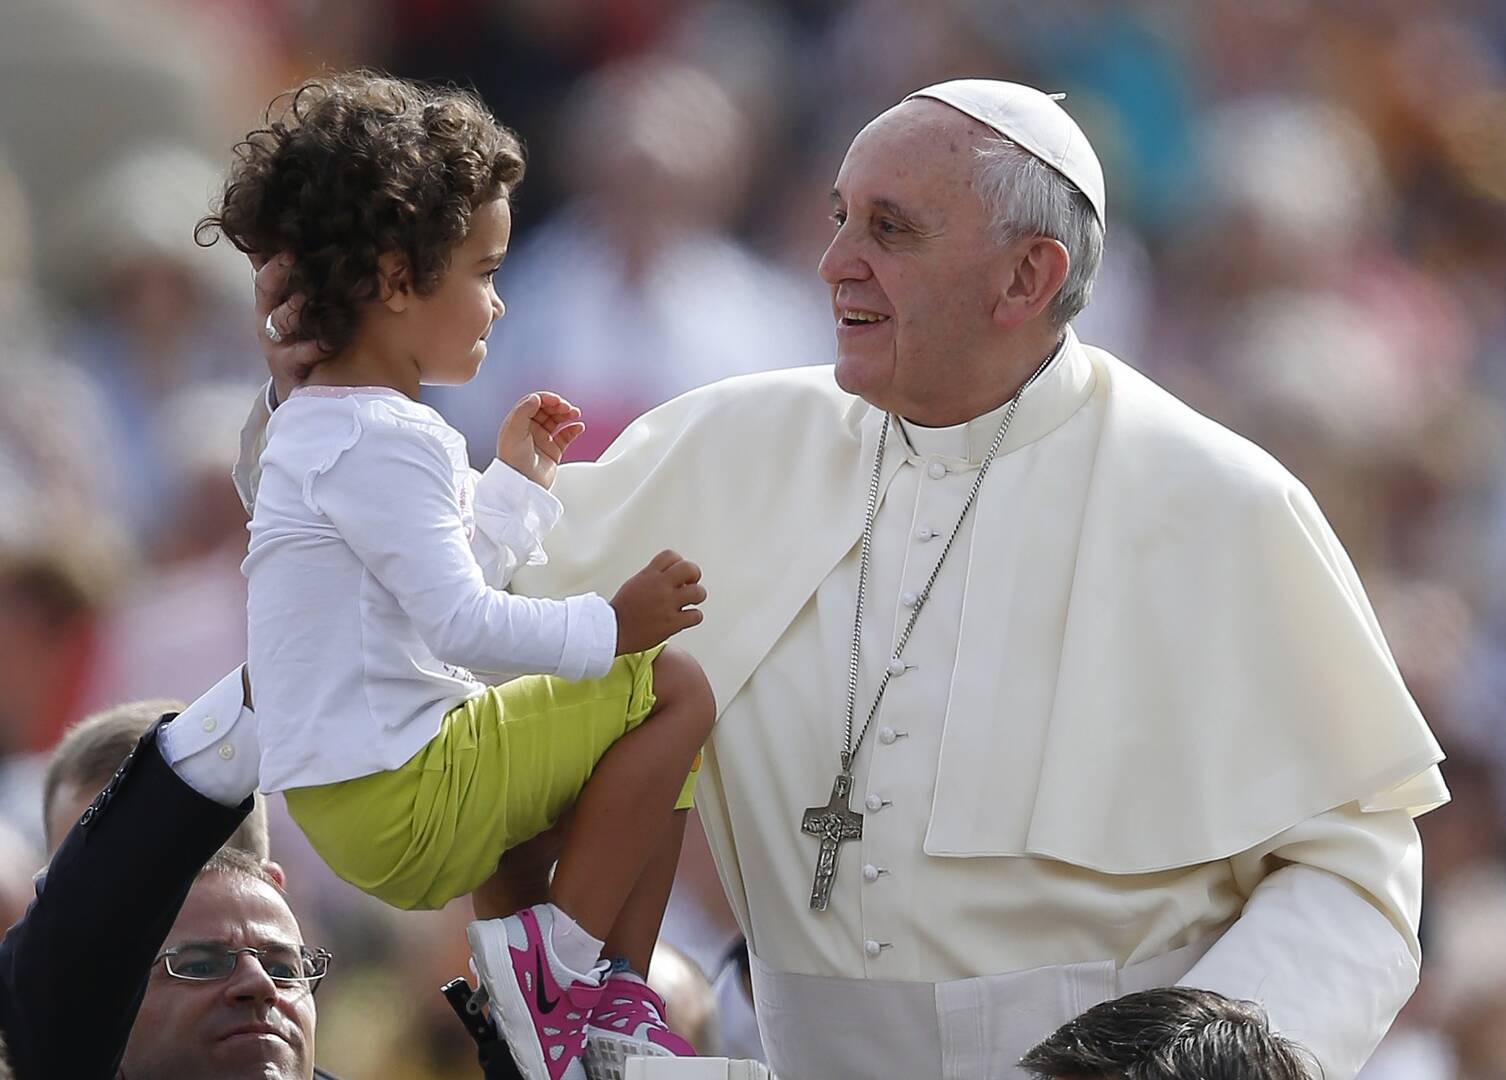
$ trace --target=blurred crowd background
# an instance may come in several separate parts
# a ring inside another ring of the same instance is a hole
[[[236,142],[276,93],[317,70],[361,65],[474,86],[530,149],[511,251],[497,284],[509,308],[477,382],[432,398],[484,455],[507,404],[544,384],[582,405],[591,428],[574,453],[592,457],[636,414],[678,392],[730,374],[831,360],[832,322],[815,266],[830,233],[827,194],[848,142],[865,121],[920,85],[960,75],[1002,77],[1061,91],[1106,165],[1110,210],[1105,267],[1078,331],[1273,452],[1313,489],[1360,568],[1406,678],[1446,749],[1454,803],[1421,821],[1427,847],[1424,986],[1365,1075],[1369,1080],[1493,1080],[1506,1074],[1506,473],[1506,4],[1498,0],[404,0],[5,0],[0,18],[0,917],[15,916],[41,860],[38,778],[47,751],[65,726],[96,709],[143,696],[192,700],[244,657],[244,516],[228,479],[240,425],[261,380],[247,264],[224,244],[201,250],[191,236]],[[431,916],[390,913],[330,877],[276,807],[273,843],[309,940],[338,957],[320,996],[320,1063],[343,1076],[425,1080],[475,1075],[467,1039],[433,988],[465,970],[463,903]],[[665,932],[720,988],[705,1048],[756,1055],[756,1035],[737,997],[734,933],[703,844],[692,836]]]

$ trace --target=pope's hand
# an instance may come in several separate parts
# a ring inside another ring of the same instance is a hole
[[[498,435],[497,458],[537,484],[547,489],[551,486],[564,451],[585,429],[580,410],[558,395],[547,391],[539,391],[525,396],[513,407],[504,420]]]
[[[304,301],[303,295],[289,292],[289,280],[294,258],[285,252],[270,259],[254,255],[250,257],[255,274],[255,310],[257,337],[274,384],[274,390],[278,402],[286,401],[292,390],[307,379],[309,372],[325,355],[316,342],[299,337],[298,312]],[[267,333],[268,321],[278,336],[275,342]]]
[[[617,655],[639,652],[660,644],[676,633],[703,622],[703,613],[694,606],[706,600],[706,590],[700,583],[701,571],[696,565],[682,558],[675,551],[664,551],[655,557],[647,567],[626,581],[610,602],[618,619]]]

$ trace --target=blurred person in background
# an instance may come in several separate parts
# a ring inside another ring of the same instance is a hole
[[[95,660],[96,634],[104,588],[89,564],[87,545],[67,544],[61,536],[52,549],[8,550],[0,545],[0,818],[18,829],[37,850],[42,851],[41,784],[44,762],[43,750],[79,712],[79,699]]]
[[[498,325],[492,343],[506,360],[485,366],[468,386],[425,391],[427,397],[466,435],[474,451],[489,444],[496,404],[540,385],[556,386],[590,417],[586,432],[572,447],[571,457],[593,459],[635,416],[677,394],[721,377],[819,360],[823,347],[820,307],[787,273],[752,253],[729,233],[729,223],[745,196],[744,181],[757,148],[748,122],[712,76],[681,61],[653,55],[613,64],[594,74],[574,92],[565,110],[563,176],[574,197],[550,220],[534,229],[499,272],[498,289],[508,297],[509,316]]]
[[[80,312],[68,351],[101,391],[115,503],[146,552],[171,542],[178,525],[175,513],[191,490],[193,457],[175,454],[171,416],[175,395],[187,388],[244,371],[250,358],[239,333],[240,313],[233,305],[246,273],[240,260],[222,248],[206,256],[193,242],[196,213],[219,176],[210,161],[184,146],[149,144],[135,148],[80,186],[58,226],[55,244],[73,275],[67,282]]]

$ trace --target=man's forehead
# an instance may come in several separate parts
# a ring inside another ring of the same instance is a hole
[[[945,189],[970,189],[976,169],[976,150],[990,133],[982,124],[940,102],[918,98],[894,106],[869,123],[853,141],[843,161],[833,191],[842,199],[883,197],[905,204],[914,202],[916,192],[929,197]]]
[[[915,146],[928,145],[943,148],[945,153],[970,157],[973,151],[994,133],[984,124],[937,100],[924,98],[915,98],[901,102],[877,116],[860,131],[849,148],[849,157],[859,148],[878,153],[902,153]]]
[[[168,948],[183,942],[223,941],[239,944],[266,942],[302,943],[301,931],[286,902],[272,886],[249,877],[211,872],[200,877],[193,887],[167,940]]]

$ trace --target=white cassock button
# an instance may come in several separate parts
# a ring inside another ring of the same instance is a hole
[[[862,875],[865,882],[871,883],[876,882],[880,874],[879,869],[872,864],[865,864],[862,869]]]
[[[202,721],[202,728],[207,734],[215,731],[217,724],[216,720],[211,715]]]
[[[227,743],[221,745],[218,749],[219,756],[224,760],[229,761],[234,757],[235,751],[232,745]]]
[[[929,476],[933,479],[942,479],[946,474],[946,468],[940,461],[934,461],[929,464],[927,471]]]
[[[917,539],[921,541],[929,541],[935,535],[929,526],[922,525],[918,527],[915,534]]]
[[[906,669],[906,665],[900,657],[894,657],[888,662],[887,669],[890,674],[895,676],[902,675]]]
[[[913,608],[918,601],[918,595],[910,591],[906,591],[902,593],[900,598],[902,605],[908,608]]]
[[[865,809],[871,812],[876,812],[883,808],[883,801],[881,797],[876,794],[869,794],[864,801]]]
[[[863,948],[866,955],[871,958],[879,957],[882,947],[877,940],[869,939],[864,942]]]
[[[885,745],[889,745],[895,742],[897,737],[896,731],[891,727],[882,727],[878,733],[879,741]]]

